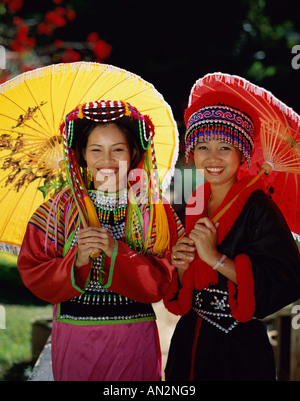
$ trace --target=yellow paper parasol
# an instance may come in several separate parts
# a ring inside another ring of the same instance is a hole
[[[143,114],[149,115],[155,127],[154,144],[158,169],[163,189],[167,188],[171,180],[178,155],[178,133],[176,124],[170,107],[152,85],[134,74],[110,65],[85,62],[52,65],[34,70],[20,75],[0,86],[0,208],[1,212],[0,231],[0,243],[7,244],[11,247],[21,245],[27,224],[31,216],[39,205],[66,185],[65,176],[58,163],[63,159],[59,128],[68,112],[82,103],[104,99],[117,99],[129,102]]]

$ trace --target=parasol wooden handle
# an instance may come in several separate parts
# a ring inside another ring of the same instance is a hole
[[[90,227],[94,227],[101,228],[98,216],[93,203],[89,197],[90,196],[85,196],[84,199],[84,201],[88,215],[89,219],[89,225]],[[96,251],[90,254],[90,256],[92,259],[96,259],[101,253]]]
[[[74,198],[77,208],[83,227],[85,228],[89,227],[89,226],[81,209],[76,198],[75,193],[73,197]],[[94,205],[93,205],[91,209],[91,205],[89,208],[90,212],[94,213],[92,217],[93,219],[94,224],[90,225],[93,227],[100,227],[99,219],[95,210]],[[65,170],[65,162],[63,158],[62,158],[58,161],[58,165],[61,170]],[[100,254],[100,252],[93,252],[89,255],[92,259],[96,259]]]
[[[266,162],[262,164],[261,169],[257,175],[253,177],[253,178],[237,195],[220,211],[212,220],[215,224],[231,206],[236,200],[242,191],[246,188],[254,184],[261,176],[265,174],[269,174],[272,170],[272,165]]]
[[[81,209],[75,196],[74,197],[77,208],[82,224],[84,228],[88,228],[89,227],[85,217]],[[89,255],[92,259],[96,259],[100,254],[100,252],[93,252]],[[99,219],[98,221],[98,226],[100,226]]]
[[[89,227],[80,207],[79,206],[78,204],[77,207],[79,214],[81,220],[84,228],[88,228]],[[100,252],[95,252],[97,251],[93,252],[89,255],[92,259],[96,259],[100,254]]]

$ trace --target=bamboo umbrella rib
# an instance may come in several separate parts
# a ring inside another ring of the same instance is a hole
[[[4,97],[4,98],[12,103],[20,109],[25,113],[26,113],[26,110],[21,107],[21,105],[17,103],[13,100],[7,96],[2,93],[0,93],[0,96]]]
[[[98,101],[103,99],[106,94],[110,92],[117,87],[122,83],[127,81],[127,78],[126,77],[124,78],[113,86],[106,90],[106,92],[102,93],[96,100]]]
[[[41,139],[43,142],[47,138],[32,134],[30,134],[27,130],[26,134],[23,130],[23,132],[19,131],[2,128],[0,128],[0,131],[5,131],[11,133],[9,134],[13,133],[24,136],[25,134],[27,138],[28,137],[29,137]],[[26,126],[29,128],[33,130],[36,130],[32,127]],[[20,139],[24,141],[24,138],[21,139],[21,136]]]
[[[245,101],[245,103],[247,103],[251,105],[255,110],[260,113],[261,111],[261,109],[256,105],[244,96],[239,92],[225,83],[226,82],[222,82],[223,85],[232,92]],[[261,106],[261,104],[250,91],[246,93],[249,94],[254,102]],[[268,113],[268,110],[266,110],[265,111],[268,116],[270,119],[270,113]],[[265,107],[263,108],[265,109]]]
[[[297,156],[294,154],[289,154],[289,150],[293,151],[292,147],[291,142],[287,142],[286,144],[282,143],[287,140],[285,135],[287,131],[285,129],[284,134],[279,135],[280,129],[280,125],[278,125],[276,130],[272,129],[274,133],[272,143],[271,145],[271,141],[267,141],[267,138],[272,138],[266,131],[266,127],[265,129],[264,125],[261,133],[261,137],[263,148],[268,152],[271,159],[270,161],[278,163],[279,161],[284,166],[296,166],[300,164],[297,161]],[[279,136],[281,138],[278,140],[277,140]],[[273,125],[274,127],[274,122]]]
[[[172,125],[159,124],[155,124],[155,128],[172,128],[173,129]],[[154,140],[155,142],[155,139]]]
[[[148,87],[145,88],[141,90],[142,91],[136,92],[137,93],[130,95],[132,96],[125,97],[125,101],[127,101],[148,91],[152,89]],[[145,110],[139,110],[141,113]]]
[[[168,165],[161,163],[159,163],[159,165],[158,169],[161,169],[162,167],[166,169],[170,168],[168,166]]]
[[[24,83],[34,101],[40,112],[43,118],[43,119],[48,127],[49,131],[45,131],[48,132],[48,137],[49,135],[51,136],[52,134],[51,129],[47,120],[44,115],[42,110],[40,106],[36,100],[26,80],[25,79]],[[34,117],[32,117],[33,121],[43,129],[43,127],[36,121]]]
[[[255,163],[263,163],[265,161],[265,157],[262,156],[258,158],[255,160]]]
[[[50,74],[50,92],[49,96],[50,104],[52,119],[53,132],[55,133],[56,132],[55,121],[54,109],[53,102],[53,74]]]
[[[203,82],[202,81],[202,86],[206,88],[215,92],[216,90],[210,86],[206,84]],[[193,93],[192,95],[199,98],[203,95],[202,94],[200,95],[196,94],[198,93]]]
[[[279,150],[275,153],[275,158],[276,156],[279,160],[280,158],[285,162],[292,162],[292,164],[296,163],[297,166],[299,164],[299,160],[297,164],[297,155],[292,153],[293,150],[290,148],[289,150],[288,147],[290,145],[285,145],[284,148],[283,148]],[[287,150],[288,148],[289,152]]]
[[[16,176],[11,183],[12,184],[15,186],[17,182],[23,179],[23,178],[27,176],[30,171],[31,173],[31,169],[29,168],[27,168],[24,173],[20,176]],[[8,174],[1,179],[1,183],[5,178],[7,178],[14,172],[8,171]],[[1,198],[0,202],[2,202],[5,197],[9,192],[10,191],[6,191],[6,192],[5,196]],[[16,181],[16,183],[13,184],[13,181]]]
[[[81,97],[78,101],[78,105],[82,104],[84,101],[84,100],[88,93],[102,76],[107,70],[108,69],[106,65],[105,68],[101,73],[100,75],[96,77],[96,79],[92,82],[90,84],[88,88],[84,94]],[[75,81],[75,79],[73,83],[71,88],[72,90]],[[80,65],[78,71],[79,74],[80,70],[81,65]],[[78,75],[77,73],[77,76],[74,78],[76,79]],[[93,100],[95,99],[90,99]],[[66,113],[66,110],[65,111]],[[63,117],[64,119],[64,116]]]
[[[22,126],[25,127],[26,127],[35,131],[36,132],[41,134],[42,135],[41,138],[47,138],[47,136],[45,136],[44,132],[39,130],[38,129],[28,125],[29,124],[27,124],[23,122],[22,121]],[[0,113],[0,116],[2,116],[10,119],[14,121],[14,122],[18,122],[17,120],[9,116],[2,113]],[[23,131],[23,135],[25,134]]]
[[[159,104],[161,105],[158,105],[154,107],[150,108],[146,108],[140,109],[140,111],[143,115],[144,114],[147,112],[155,110],[164,109],[165,107],[165,105],[163,104]]]
[[[253,103],[256,103],[263,108],[266,114],[270,119],[274,118],[270,112],[263,104],[259,102],[255,96],[255,95],[250,92],[247,91],[247,95],[248,93],[251,97],[253,101],[254,102],[252,102],[236,90],[225,83],[223,82],[221,82],[223,85],[238,96],[242,98],[245,102],[249,104],[254,108],[260,113],[261,113],[261,108],[260,108],[255,104]],[[270,110],[273,111],[270,107],[269,103],[263,99],[265,103],[269,106]],[[276,113],[275,116],[276,118]]]
[[[287,166],[294,167],[298,167],[299,171],[300,174],[300,160],[296,159],[295,157],[291,157],[289,161],[289,158],[288,160],[284,160],[284,164]]]
[[[274,134],[272,148],[271,146],[270,152],[272,156],[275,155],[277,155],[279,151],[279,149],[284,140],[284,136],[282,135],[281,134],[280,139],[278,142],[277,139],[279,136],[280,125],[279,125],[276,127],[278,128],[273,130]],[[287,149],[287,146],[284,147]],[[270,138],[270,135],[269,136]]]
[[[0,160],[2,160],[9,159],[11,157],[12,153],[11,151],[11,153],[3,156],[0,156]],[[23,157],[18,158],[17,157],[12,160],[15,162],[23,161],[23,163],[28,162],[22,158]],[[26,152],[25,155],[27,155]],[[17,152],[20,153],[22,152]]]
[[[5,99],[9,100],[10,101],[15,105],[19,107],[26,115],[27,111],[27,110],[24,109],[16,103],[11,99],[3,94],[0,95],[6,98]],[[14,121],[17,123],[19,122],[17,118],[14,118],[5,114],[1,113],[0,115],[1,115]],[[42,128],[38,122],[36,121],[34,117],[31,117],[31,121],[32,120],[38,125]],[[22,125],[26,125],[26,124],[22,122]],[[32,129],[34,129],[33,126]],[[36,131],[40,132],[37,130],[36,130]]]
[[[286,145],[284,147],[279,149],[276,153],[275,156],[281,157],[283,158],[287,161],[292,161],[299,164],[300,162],[300,160],[299,153],[295,151],[296,150],[291,147],[292,146]]]
[[[261,113],[261,108],[257,106],[262,106],[266,114],[265,113],[265,118],[273,119],[275,117],[269,112],[272,111],[273,111],[270,107],[270,106],[268,102],[264,99],[263,99],[265,103],[269,106],[270,111],[264,106],[257,99],[251,92],[247,92],[251,97],[253,101],[253,103],[239,92],[225,83],[226,82],[220,82],[220,83],[232,92],[249,104],[260,113]],[[208,85],[203,85],[211,90],[215,91],[216,90],[212,88]],[[193,95],[196,96],[200,97],[200,95]],[[255,105],[254,102],[258,104],[259,105]],[[276,113],[275,116],[276,118]]]
[[[19,176],[17,180],[20,180],[30,172],[38,171],[41,170],[45,173],[49,173],[53,170],[54,171],[60,169],[54,169],[49,167],[45,164],[43,169],[40,164],[34,165],[26,166],[30,161],[35,159],[41,162],[45,161],[43,156],[45,155],[46,149],[51,147],[49,143],[48,145],[42,147],[40,146],[33,147],[29,147],[29,153],[25,153],[26,148],[22,147],[22,151],[18,151],[18,155],[22,154],[28,157],[26,158],[21,156],[18,158],[14,158],[13,161],[15,163],[19,166],[11,171],[11,167],[7,167],[7,176],[4,175],[1,181],[8,178],[9,175],[13,174],[13,172],[19,169],[21,170],[20,172],[26,168],[23,175]],[[1,157],[0,159],[6,159],[10,157],[10,155],[6,155]],[[52,150],[58,155],[59,150],[53,148]],[[32,154],[37,151],[37,153],[33,158]]]
[[[42,146],[44,148],[50,146],[46,143],[49,141],[42,140],[38,140],[35,142],[34,142],[31,140],[23,140],[22,138],[22,146],[18,149],[18,153],[22,153],[26,154],[26,151],[40,151]],[[14,154],[15,148],[14,146],[14,148],[11,152],[11,154]],[[25,149],[25,153],[24,151]]]
[[[295,173],[294,177],[295,181],[296,193],[295,206],[294,223],[294,227],[296,227],[297,220],[298,208],[299,204],[298,199],[299,192],[298,183],[298,178]]]
[[[68,89],[68,91],[66,87],[67,93],[66,98],[64,104],[62,112],[60,117],[60,121],[64,121],[66,113],[66,105],[70,97],[71,92],[75,82],[80,70],[80,65],[78,69],[77,69],[71,84],[70,85]],[[52,92],[51,93],[52,95]],[[54,116],[54,113],[53,114]]]
[[[277,130],[275,127],[275,121],[272,122],[272,127],[271,131],[273,135],[272,136],[272,141],[271,139],[271,135],[267,134],[266,135],[267,138],[269,138],[269,146],[272,144],[271,148],[270,146],[271,155],[274,155],[274,153],[276,154],[275,148],[277,139],[279,135],[280,124],[277,125]],[[281,144],[283,140],[283,135],[280,140],[277,144],[277,150]]]
[[[12,173],[8,171],[6,176],[3,176],[3,178],[1,178],[0,183],[1,183],[8,178],[8,176]],[[1,203],[2,199],[5,199],[3,198],[1,199],[0,200]]]
[[[10,192],[11,191],[6,191],[3,195],[1,199],[0,197],[0,203],[7,197]]]

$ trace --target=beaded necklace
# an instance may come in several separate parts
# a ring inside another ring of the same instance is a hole
[[[98,214],[101,227],[107,229],[111,236],[117,240],[125,240],[125,230],[127,203],[127,188],[115,194],[104,193],[97,190],[90,190],[89,195],[94,204]],[[90,273],[90,277],[84,293],[72,299],[71,301],[87,305],[118,305],[132,303],[133,301],[127,298],[112,292],[102,287],[102,274],[105,257],[101,253],[97,258],[93,260],[93,265]],[[138,228],[133,222],[135,232],[141,231],[141,227],[138,224]],[[77,233],[73,239],[72,246],[77,245]]]
[[[100,191],[89,191],[89,195],[95,206],[100,223],[102,228],[106,228],[115,239],[124,239],[125,220],[127,207],[127,189],[125,189],[116,194],[104,193]]]

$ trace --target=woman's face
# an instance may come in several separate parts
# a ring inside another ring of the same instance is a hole
[[[225,185],[229,188],[233,185],[237,178],[237,172],[244,157],[238,148],[225,142],[213,140],[208,142],[198,142],[194,149],[194,160],[196,168],[203,174],[205,179],[212,185]]]
[[[127,186],[127,173],[128,173],[131,161],[131,154],[128,142],[122,130],[114,123],[102,126],[98,126],[93,129],[89,135],[86,148],[83,154],[88,167],[94,178],[94,185],[96,189],[111,192],[115,192]]]

